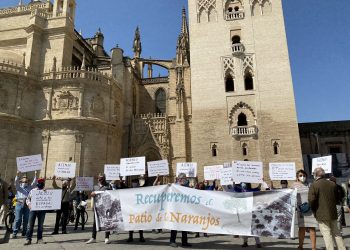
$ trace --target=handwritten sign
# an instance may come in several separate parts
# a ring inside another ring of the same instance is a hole
[[[120,175],[123,176],[127,176],[144,175],[145,173],[145,157],[136,157],[134,158],[122,158],[120,161]]]
[[[177,163],[176,174],[177,178],[181,172],[182,173],[186,174],[186,177],[196,177],[197,175],[197,163],[195,162],[188,162],[184,163]]]
[[[326,174],[331,173],[332,173],[332,156],[324,156],[326,157],[322,157],[314,158],[312,160],[312,171],[313,173],[315,169],[320,167],[323,168]]]
[[[76,180],[76,188],[74,188],[78,191],[92,191],[94,189],[93,184],[94,184],[94,180],[93,177],[77,177]]]
[[[223,185],[233,185],[233,171],[232,164],[230,163],[225,163],[222,169],[221,168],[220,180],[220,184]]]
[[[18,171],[23,173],[28,172],[40,170],[42,169],[42,158],[40,154],[36,155],[19,157],[16,158],[17,166]]]
[[[57,210],[61,209],[61,205],[62,191],[61,189],[55,189],[53,190],[45,190],[47,191],[41,190],[33,190],[32,192],[31,205],[31,210],[34,211],[53,210]]]
[[[76,165],[76,163],[72,162],[56,162],[55,171],[55,175],[56,177],[67,178],[71,178],[75,177]]]
[[[223,168],[223,165],[216,165],[212,166],[204,166],[204,179],[209,181],[210,180],[219,180],[221,176],[221,172]]]
[[[269,163],[269,175],[271,180],[296,180],[296,166],[294,162],[285,162],[283,163]]]
[[[234,182],[257,183],[263,183],[263,163],[261,162],[240,161],[234,161],[233,164],[233,178]]]
[[[169,175],[169,165],[167,160],[162,160],[158,161],[155,161],[147,162],[148,175],[149,177],[153,177],[158,175],[162,176],[166,176]]]
[[[104,166],[104,173],[106,177],[106,180],[119,180],[120,178],[120,165],[114,165],[108,164]]]

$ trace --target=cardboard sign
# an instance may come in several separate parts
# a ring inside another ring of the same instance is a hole
[[[182,173],[186,174],[186,177],[191,177],[189,178],[197,177],[197,163],[195,162],[188,162],[184,163],[177,163],[176,173],[176,177],[178,177],[180,173]]]
[[[166,176],[169,175],[169,165],[167,160],[162,160],[158,161],[155,161],[147,162],[148,176],[151,177],[158,176],[158,175],[162,176]]]
[[[204,169],[204,179],[209,181],[212,180],[219,180],[221,176],[221,172],[223,168],[223,165],[215,165],[213,166],[205,166]]]
[[[73,178],[75,177],[76,167],[76,163],[72,162],[56,162],[55,171],[55,175],[56,177],[67,178]]]
[[[43,169],[42,168],[42,158],[40,154],[36,155],[19,157],[16,158],[17,166],[18,171],[22,173],[35,171]]]
[[[77,177],[76,180],[76,186],[75,190],[80,191],[90,191],[94,190],[94,185],[93,187],[94,182],[94,178],[92,177]]]
[[[332,173],[332,156],[324,156],[326,157],[322,157],[314,158],[312,160],[312,173],[313,173],[315,169],[320,167],[323,168],[326,174],[331,173]]]
[[[134,158],[122,158],[120,161],[120,175],[123,176],[130,176],[141,175],[145,175],[145,157],[136,157]]]
[[[47,191],[41,190],[32,190],[31,206],[31,210],[34,211],[58,210],[61,209],[61,205],[62,191],[61,189],[56,189],[52,190],[45,190]]]
[[[106,180],[120,180],[120,165],[116,165],[108,164],[104,166],[104,173],[106,177]]]
[[[232,164],[230,163],[225,163],[221,171],[220,178],[220,184],[223,185],[233,185],[233,171]]]
[[[240,161],[234,161],[233,164],[233,179],[235,183],[241,182],[248,183],[263,183],[263,163],[261,162]]]
[[[271,180],[296,180],[296,166],[294,162],[285,162],[283,163],[269,163],[269,175]]]

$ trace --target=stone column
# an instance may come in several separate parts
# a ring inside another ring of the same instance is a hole
[[[74,161],[75,162],[76,162],[77,169],[76,172],[76,176],[84,176],[84,169],[82,165],[81,167],[81,160],[82,154],[81,156],[82,150],[82,143],[84,136],[84,134],[82,133],[77,133],[79,134],[75,134],[75,140],[76,138],[75,144]]]
[[[44,131],[42,134],[43,153],[44,173],[44,177],[46,180],[47,174],[47,170],[49,155],[48,156],[49,151],[49,147],[51,138],[50,131]]]

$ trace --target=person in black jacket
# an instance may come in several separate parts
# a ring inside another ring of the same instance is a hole
[[[345,217],[343,205],[343,201],[346,195],[344,190],[341,185],[337,184],[336,178],[333,176],[329,179],[332,181],[336,184],[337,188],[338,197],[337,206],[337,212],[338,216],[337,221],[338,228],[342,234],[342,228],[345,223]]]
[[[86,200],[88,199],[88,195],[83,191],[76,191],[75,202],[76,215],[75,224],[74,230],[77,230],[79,222],[80,217],[81,218],[81,222],[82,230],[84,230],[85,222],[85,218]]]

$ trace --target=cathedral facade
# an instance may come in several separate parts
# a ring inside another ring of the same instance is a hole
[[[35,154],[42,154],[44,164],[42,176],[48,177],[53,176],[55,161],[72,161],[77,163],[77,176],[93,176],[102,171],[104,164],[117,164],[123,157],[146,156],[146,161],[168,159],[172,178],[178,162],[197,162],[199,178],[203,178],[203,167],[238,160],[263,161],[267,167],[268,162],[293,161],[301,168],[300,145],[281,0],[189,0],[189,26],[187,22],[186,10],[182,12],[181,30],[177,42],[175,58],[167,60],[148,59],[142,58],[142,46],[140,30],[136,29],[133,44],[134,58],[125,56],[122,48],[114,47],[109,54],[104,49],[104,36],[100,30],[91,38],[84,38],[74,27],[76,1],[72,0],[55,0],[51,1],[33,1],[0,10],[0,170],[3,178],[10,179],[17,172],[16,157]],[[153,66],[165,68],[169,74],[165,77],[154,77]]]

